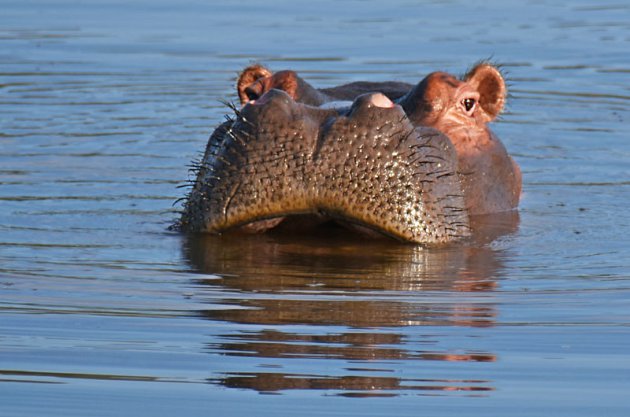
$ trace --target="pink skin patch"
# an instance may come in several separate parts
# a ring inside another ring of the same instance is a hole
[[[385,108],[390,108],[394,107],[394,103],[382,93],[375,93],[370,96],[369,101],[370,104],[376,107]]]

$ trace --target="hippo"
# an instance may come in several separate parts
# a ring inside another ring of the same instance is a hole
[[[470,216],[513,210],[518,204],[521,186],[521,171],[499,140],[487,126],[503,110],[506,94],[505,82],[499,70],[491,64],[481,62],[460,79],[443,72],[432,73],[415,86],[398,82],[358,82],[328,89],[316,89],[291,71],[272,72],[259,65],[246,68],[239,77],[237,87],[242,109],[233,106],[234,116],[217,128],[210,138],[203,158],[197,166],[197,175],[186,201],[179,225],[185,231],[219,233],[231,230],[265,231],[304,215],[334,220],[356,230],[377,232],[400,240],[430,245],[450,243],[470,236]],[[321,105],[336,100],[353,100],[349,107],[327,108]]]
[[[266,230],[295,215],[314,215],[327,219],[333,219],[361,230],[369,230],[404,241],[435,245],[453,242],[469,236],[470,228],[457,168],[457,154],[449,139],[436,129],[414,125],[401,107],[380,93],[370,93],[357,97],[348,109],[326,109],[298,102],[283,90],[271,89],[261,97],[239,109],[234,108],[235,116],[218,127],[210,138],[191,191],[186,200],[179,226],[183,231],[221,233],[253,224],[256,231]]]
[[[262,65],[257,64],[245,68],[238,77],[237,90],[242,106],[258,98],[271,89],[280,89],[287,92],[293,99],[308,104],[320,106],[329,102],[353,99],[368,92],[381,92],[403,108],[414,125],[432,127],[447,135],[455,147],[458,157],[458,172],[466,199],[466,209],[469,215],[487,214],[511,210],[518,206],[521,193],[522,176],[519,166],[508,153],[505,147],[487,125],[496,119],[504,108],[507,92],[505,81],[498,67],[487,62],[479,62],[461,80],[445,72],[432,72],[415,86],[401,82],[355,82],[325,89],[316,89],[290,69],[273,73]]]

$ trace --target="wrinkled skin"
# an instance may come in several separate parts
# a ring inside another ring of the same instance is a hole
[[[261,230],[272,227],[289,215],[314,214],[371,230],[400,240],[428,244],[444,244],[469,236],[470,229],[460,182],[457,173],[457,154],[448,138],[435,129],[415,126],[400,106],[394,104],[382,94],[359,95],[350,108],[344,110],[324,109],[296,102],[285,92],[273,89],[243,107],[235,119],[224,123],[211,136],[181,219],[181,229],[189,231],[219,233],[249,225]]]
[[[507,93],[504,80],[499,70],[490,64],[481,62],[460,80],[445,72],[436,72],[429,75],[416,86],[397,82],[372,83],[360,82],[319,90],[311,86],[292,71],[281,71],[274,74],[260,65],[249,66],[241,74],[236,85],[242,105],[255,100],[271,89],[280,89],[287,92],[294,100],[313,105],[319,105],[336,100],[352,100],[362,93],[379,91],[402,106],[410,121],[416,126],[433,127],[446,134],[455,147],[458,157],[458,171],[466,201],[465,206],[469,215],[494,213],[516,208],[520,199],[522,178],[520,168],[508,154],[504,146],[488,127],[488,123],[496,119],[503,109]]]

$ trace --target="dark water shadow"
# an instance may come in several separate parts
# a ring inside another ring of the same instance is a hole
[[[495,289],[503,268],[501,250],[491,243],[517,232],[519,220],[518,212],[474,218],[475,233],[471,241],[459,246],[430,249],[384,240],[366,239],[336,228],[305,236],[274,234],[251,236],[191,236],[186,239],[183,251],[192,268],[211,277],[200,277],[196,283],[211,294],[209,303],[220,306],[199,311],[199,315],[211,321],[235,323],[235,331],[219,336],[207,349],[222,356],[272,358],[282,361],[335,359],[370,365],[347,368],[334,375],[315,375],[311,373],[226,371],[208,382],[232,388],[248,388],[261,392],[279,392],[292,389],[333,390],[344,396],[398,395],[400,391],[441,392],[456,392],[474,395],[493,390],[490,381],[479,378],[443,379],[401,378],[385,374],[402,361],[493,362],[498,359],[494,352],[462,349],[430,349],[431,345],[416,344],[405,329],[416,326],[426,327],[429,340],[436,337],[430,329],[450,327],[489,328],[495,324],[497,308],[490,295]]]

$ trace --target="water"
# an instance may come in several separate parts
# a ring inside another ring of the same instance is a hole
[[[409,1],[233,2],[225,4],[197,1],[73,2],[0,0],[0,416],[243,415],[470,416],[626,416],[630,411],[630,213],[630,126],[630,6],[622,2],[569,1],[413,2]],[[524,192],[519,215],[489,217],[484,233],[466,246],[431,250],[385,241],[368,242],[342,233],[317,236],[187,237],[165,230],[177,215],[171,203],[185,193],[176,187],[188,178],[187,164],[203,150],[208,135],[228,110],[219,100],[236,100],[233,83],[238,70],[257,60],[276,70],[292,67],[319,88],[362,79],[416,82],[433,69],[459,73],[485,57],[502,63],[512,91],[507,112],[493,127],[524,170]]]

